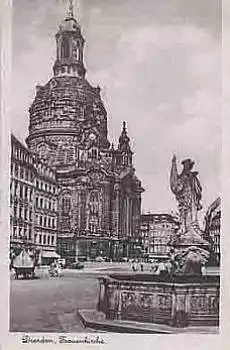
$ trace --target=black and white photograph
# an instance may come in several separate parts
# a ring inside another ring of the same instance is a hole
[[[163,335],[219,334],[220,318],[221,231],[221,44],[221,1],[216,0],[13,0],[12,5],[12,55],[9,168],[9,239],[8,260],[9,282],[9,332],[23,334],[25,338],[31,334],[62,334],[63,343],[70,334],[104,334],[109,333]]]

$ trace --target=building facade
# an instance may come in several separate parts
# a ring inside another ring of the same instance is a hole
[[[37,86],[35,98],[30,108],[29,133],[26,142],[31,156],[39,166],[36,171],[39,177],[43,179],[36,182],[35,205],[35,222],[34,233],[37,245],[44,248],[54,246],[56,229],[58,234],[57,245],[60,255],[72,261],[81,256],[92,258],[101,255],[112,259],[129,254],[129,246],[139,233],[142,188],[140,180],[136,177],[133,162],[133,156],[125,122],[116,148],[108,141],[107,114],[100,93],[100,88],[91,86],[86,77],[83,50],[85,41],[82,35],[80,26],[70,9],[67,16],[61,24],[56,36],[56,58],[53,68],[53,77],[43,86]],[[44,178],[45,167],[49,168],[49,177]],[[56,191],[57,197],[49,191],[50,185]]]
[[[168,258],[168,254],[170,251],[170,242],[172,238],[178,230],[180,226],[179,220],[176,216],[169,214],[160,213],[158,214],[145,214],[141,215],[140,235],[142,239],[142,251],[145,256],[156,259],[164,259]]]
[[[57,241],[57,209],[58,187],[56,180],[56,175],[54,171],[42,163],[35,163],[36,172],[35,189],[35,198],[34,209],[35,213],[34,228],[34,243],[37,250],[41,255],[41,259],[45,262],[49,263],[51,259],[58,257],[56,253]]]
[[[10,191],[10,246],[11,252],[17,254],[21,247],[26,245],[28,248],[32,248],[34,244],[34,204],[35,182],[36,171],[34,167],[34,158],[25,146],[15,137],[11,134],[11,168]]]
[[[38,260],[44,263],[58,257],[56,253],[57,235],[57,201],[58,189],[54,172],[46,166],[37,162],[26,147],[13,135],[11,135],[11,168],[10,191],[10,254],[12,258],[20,253],[21,249],[25,248]]]
[[[207,211],[205,218],[205,225],[204,234],[205,238],[210,244],[210,255],[209,264],[219,266],[220,264],[220,239],[221,217],[221,200],[219,196],[210,206],[208,210]]]

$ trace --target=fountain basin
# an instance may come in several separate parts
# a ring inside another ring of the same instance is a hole
[[[98,311],[103,312],[107,320],[117,320],[142,322],[166,325],[173,327],[200,327],[213,326],[215,327],[219,325],[219,293],[220,281],[219,276],[160,276],[149,274],[114,274],[107,277],[103,277],[99,278],[100,288],[98,304]]]

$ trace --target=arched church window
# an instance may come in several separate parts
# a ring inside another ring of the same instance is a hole
[[[97,149],[93,148],[92,151],[92,159],[96,159],[97,157]]]
[[[73,43],[73,57],[77,60],[79,60],[80,56],[79,47],[80,46],[79,41],[73,40],[72,45]]]
[[[70,197],[64,197],[62,200],[62,209],[63,213],[68,214],[69,214],[70,208],[71,208],[70,201]]]
[[[69,42],[68,38],[63,37],[65,38],[62,39],[61,54],[62,58],[69,58],[70,54],[70,51]]]
[[[99,202],[98,193],[96,192],[92,192],[90,196],[90,210],[91,214],[96,215],[98,214],[99,208]]]

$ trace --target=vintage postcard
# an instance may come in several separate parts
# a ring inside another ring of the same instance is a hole
[[[31,346],[38,344],[54,347],[62,346],[107,346],[127,338],[126,347],[146,344],[149,349],[160,341],[166,350],[177,337],[185,347],[217,349],[221,331],[222,285],[222,241],[223,198],[221,188],[222,137],[221,100],[222,10],[220,0],[187,1],[183,0],[14,0],[6,3],[4,28],[8,28],[1,66],[4,72],[8,69],[1,77],[10,91],[4,88],[2,110],[9,118],[3,118],[2,159],[2,200],[3,230],[6,234],[4,250],[6,297],[8,320],[5,324],[9,344]]]

